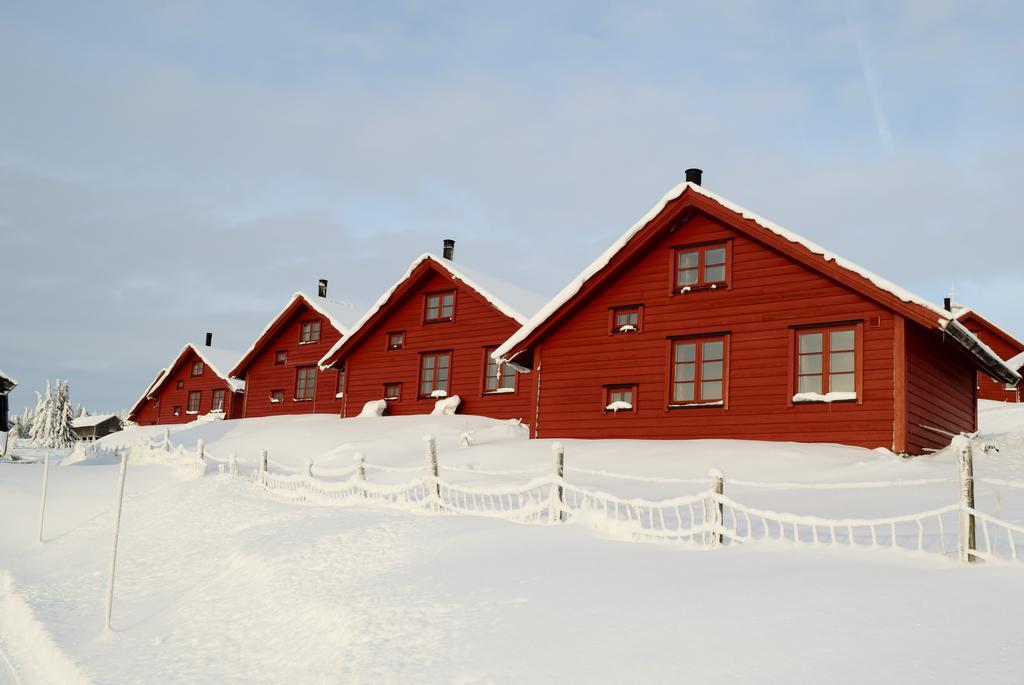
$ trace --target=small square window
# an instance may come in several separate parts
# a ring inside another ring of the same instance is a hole
[[[727,269],[728,255],[728,248],[726,244],[697,246],[677,249],[675,253],[675,277],[674,286],[676,291],[682,291],[699,288],[714,288],[727,286],[728,277]]]
[[[182,407],[180,406],[174,406],[173,411],[173,415],[176,416],[180,416],[182,411]]]
[[[611,413],[626,412],[636,412],[636,405],[637,387],[634,383],[633,385],[622,385],[606,386],[605,391],[605,403],[604,410]]]
[[[184,388],[184,381],[180,380],[179,379],[176,383],[176,389],[180,389],[179,390]]]
[[[383,397],[385,400],[392,401],[396,401],[400,399],[401,391],[401,383],[386,383],[384,386]]]
[[[280,403],[284,401],[284,390],[280,389],[270,390],[270,403]]]
[[[204,365],[202,361],[197,361],[192,363],[190,374],[193,377],[202,376],[204,371]]]
[[[639,333],[641,324],[641,306],[629,306],[627,307],[618,307],[612,309],[612,334],[622,334]]]
[[[450,321],[453,319],[455,302],[455,290],[449,292],[430,294],[425,296],[425,309],[424,320],[427,322],[433,322]]]
[[[301,322],[299,344],[309,344],[318,342],[320,340],[321,322],[318,320]]]
[[[275,352],[274,359],[274,365],[287,365],[287,350],[281,350]]]
[[[403,349],[405,345],[405,331],[395,331],[387,333],[387,349],[390,351]]]

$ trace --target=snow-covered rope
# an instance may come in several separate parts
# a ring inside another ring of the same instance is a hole
[[[868,489],[909,486],[918,486],[956,482],[953,477],[944,478],[929,478],[883,481],[843,482],[821,483],[773,482],[749,481],[730,478],[727,483],[732,486],[780,490],[800,489],[823,490]]]
[[[975,477],[974,480],[977,483],[981,483],[989,485],[1006,487],[1024,489],[1024,481],[998,479],[992,478],[983,478]]]
[[[366,462],[364,464],[365,468],[386,472],[403,473],[416,473],[424,471],[424,467],[420,466],[414,467],[398,467],[388,466]]]
[[[623,480],[657,483],[706,485],[711,482],[707,477],[701,478],[681,478],[649,476],[641,476],[598,470],[587,469],[582,467],[566,466],[565,471],[571,473],[577,473]]]
[[[1001,558],[1005,560],[1016,561],[1020,560],[1024,549],[1024,526],[1011,523],[997,518],[973,508],[967,508],[967,512],[975,517],[981,528],[980,543],[975,543],[976,549],[968,550],[980,559],[991,560]]]
[[[494,476],[507,476],[524,475],[526,476],[538,474],[550,473],[550,468],[541,467],[539,468],[516,470],[487,470],[470,467],[462,467],[447,465],[442,467],[443,471],[448,472],[464,473],[477,475]]]

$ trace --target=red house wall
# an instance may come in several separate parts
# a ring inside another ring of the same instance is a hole
[[[328,319],[301,300],[299,306],[281,325],[277,333],[268,340],[245,370],[246,391],[244,402],[244,416],[248,418],[264,416],[315,413],[340,413],[341,401],[338,397],[338,374],[331,370],[323,372],[318,369],[317,363],[340,338],[341,334]],[[312,366],[317,368],[314,399],[300,401],[295,399],[297,367]],[[313,343],[299,344],[302,322],[321,321],[320,341]],[[284,390],[284,402],[272,403],[270,397],[271,390]],[[275,352],[287,351],[287,364],[274,365]]]
[[[887,448],[894,447],[894,315],[887,309],[702,214],[698,214],[598,290],[534,350],[534,372],[528,375],[534,403],[539,389],[539,418],[534,434],[539,437],[620,438],[726,438],[828,442]],[[794,325],[862,321],[860,379],[862,389],[856,402],[793,405]],[[671,336],[725,332],[729,332],[727,397],[725,407],[693,407],[668,409]],[[673,247],[722,240],[731,240],[731,280],[728,288],[671,294]],[[640,334],[610,335],[610,307],[642,303],[644,309]],[[637,412],[605,413],[605,384],[638,384]]]
[[[1008,402],[1020,402],[1020,385],[1008,390],[1004,382],[998,381],[983,373],[977,372],[978,399],[984,399]],[[979,339],[993,349],[1002,359],[1007,360],[1024,351],[1009,343],[1003,338],[992,333],[986,326],[982,326],[968,316],[962,323],[969,330],[977,335]]]
[[[906,329],[907,389],[907,451],[913,454],[922,454],[926,448],[937,449],[949,444],[950,438],[921,426],[932,426],[952,433],[975,431],[977,426],[976,375],[975,367],[958,348],[957,343],[937,331],[927,331],[909,322]]]
[[[182,360],[169,372],[169,377],[164,379],[155,396],[158,401],[158,408],[151,399],[145,402],[138,421],[140,425],[188,423],[212,410],[213,392],[216,389],[225,389],[225,418],[239,418],[240,397],[232,392],[227,382],[220,377],[204,364],[203,375],[196,377],[189,376],[194,361],[203,361],[196,353],[189,350]],[[188,396],[191,391],[201,391],[200,408],[198,414],[187,414]],[[175,406],[181,406],[181,413],[176,417],[173,412]],[[183,389],[177,389],[178,380],[183,383]]]
[[[343,416],[357,416],[366,402],[383,398],[384,383],[397,382],[402,384],[401,399],[388,402],[388,413],[392,415],[427,414],[434,408],[436,398],[417,398],[421,352],[451,350],[449,395],[459,395],[462,401],[459,412],[501,418],[527,418],[529,405],[528,376],[518,376],[516,393],[484,394],[485,348],[498,346],[520,327],[518,323],[499,312],[476,292],[460,281],[455,281],[431,269],[409,295],[367,332],[367,336],[355,346],[345,360],[346,380]],[[455,319],[451,322],[423,323],[424,293],[456,289]],[[405,349],[387,350],[386,333],[404,329],[406,337]]]

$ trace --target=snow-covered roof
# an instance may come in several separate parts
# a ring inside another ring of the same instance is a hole
[[[544,306],[546,299],[542,296],[493,276],[465,266],[431,253],[424,253],[415,259],[403,275],[389,288],[379,298],[347,332],[348,338],[368,323],[392,297],[397,289],[404,283],[421,264],[429,260],[448,272],[453,279],[460,280],[479,294],[502,313],[521,324],[526,323],[534,313]],[[328,352],[320,361],[321,367],[344,343],[344,336]]]
[[[1019,350],[1024,352],[1024,343],[980,313],[973,309],[954,304],[954,318],[958,321],[962,321],[969,318],[986,329],[993,334]]]
[[[103,414],[101,415],[93,415],[77,417],[72,420],[72,428],[83,428],[96,426],[112,418],[116,418],[116,414]]]
[[[706,197],[725,208],[777,235],[804,248],[867,280],[880,289],[889,293],[906,302],[917,305],[933,312],[938,318],[938,328],[945,330],[950,322],[954,322],[953,314],[936,304],[907,290],[855,263],[845,259],[796,233],[785,228],[692,182],[684,181],[665,194],[657,204],[632,226],[602,254],[557,294],[522,327],[500,346],[494,353],[495,358],[503,357],[531,335],[541,324],[578,293],[585,283],[600,272],[629,241],[662,212],[668,203],[678,198],[687,190]],[[992,352],[989,348],[957,322],[965,334],[977,341],[979,348]]]
[[[153,390],[164,377],[168,371],[167,367],[159,370],[159,371],[144,392],[136,401],[129,412],[129,418],[135,415],[141,406],[150,396]]]
[[[0,370],[0,392],[8,392],[19,384],[15,379]]]
[[[302,299],[313,309],[328,319],[332,326],[340,332],[343,340],[347,336],[354,323],[358,319],[359,309],[353,304],[349,302],[324,298],[302,291],[297,291],[289,299],[285,305],[268,323],[245,352],[238,357],[234,365],[229,367],[230,373],[241,373],[240,365],[244,364],[263,342],[265,338],[280,320],[293,306],[297,300]]]
[[[1015,356],[1010,359],[1006,362],[1009,367],[1019,373],[1024,370],[1024,351]]]
[[[187,343],[176,356],[171,366],[159,374],[157,378],[135,406],[137,407],[141,402],[150,397],[170,378],[170,372],[189,350],[199,356],[206,366],[227,383],[232,392],[242,392],[245,388],[245,382],[229,375],[229,373],[240,358],[240,352],[233,351],[191,343]]]

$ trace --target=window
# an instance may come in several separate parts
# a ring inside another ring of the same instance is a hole
[[[421,358],[419,397],[443,397],[447,396],[450,367],[450,352],[424,353]]]
[[[797,362],[796,389],[799,394],[808,393],[823,395],[836,392],[851,393],[851,400],[856,392],[856,329],[851,326],[808,330],[797,331]]]
[[[619,334],[636,333],[640,331],[641,319],[641,306],[629,306],[627,307],[618,307],[612,309],[612,321],[611,334]]]
[[[287,350],[281,350],[275,352],[274,357],[274,365],[287,365]]]
[[[284,398],[284,390],[279,389],[275,389],[270,391],[270,403],[279,403],[283,402]]]
[[[173,415],[176,416],[182,415],[181,414],[182,409],[181,406],[174,406],[173,411]]]
[[[192,363],[190,374],[193,377],[202,376],[204,371],[204,365],[202,361],[197,361]]]
[[[337,387],[336,398],[342,398],[344,394],[345,371],[344,367],[340,367],[342,368],[337,369],[338,373],[338,382]]]
[[[405,331],[395,331],[387,333],[387,350],[399,350],[404,348],[405,336]]]
[[[515,391],[516,383],[516,371],[508,364],[500,364],[490,356],[498,348],[493,347],[485,349],[485,374],[484,393],[510,393]]]
[[[431,322],[451,321],[453,318],[455,302],[455,291],[447,291],[449,292],[431,294],[425,295],[425,310],[424,321]]]
[[[295,400],[302,401],[313,400],[315,389],[315,366],[309,366],[307,367],[300,367],[296,369]]]
[[[673,342],[672,359],[672,385],[670,406],[701,405],[720,405],[724,403],[725,380],[725,338],[708,338],[704,339],[678,340]]]
[[[179,379],[176,383],[176,389],[183,389],[184,387],[184,381],[180,380]]]
[[[604,410],[607,412],[617,413],[621,411],[625,411],[636,412],[636,407],[637,385],[614,385],[605,387],[605,403]]]
[[[187,413],[192,414],[196,414],[199,412],[201,397],[201,391],[189,391],[188,398]]]
[[[317,343],[320,339],[320,335],[321,323],[318,319],[314,321],[307,321],[301,323],[299,344],[304,344]]]
[[[386,383],[384,387],[383,399],[390,401],[396,401],[400,399],[401,391],[401,383]]]
[[[677,249],[675,253],[675,290],[723,286],[727,284],[727,246],[723,244],[717,244]]]
[[[225,390],[221,389],[213,390],[212,401],[212,407],[211,411],[218,412],[223,412],[224,408]]]

